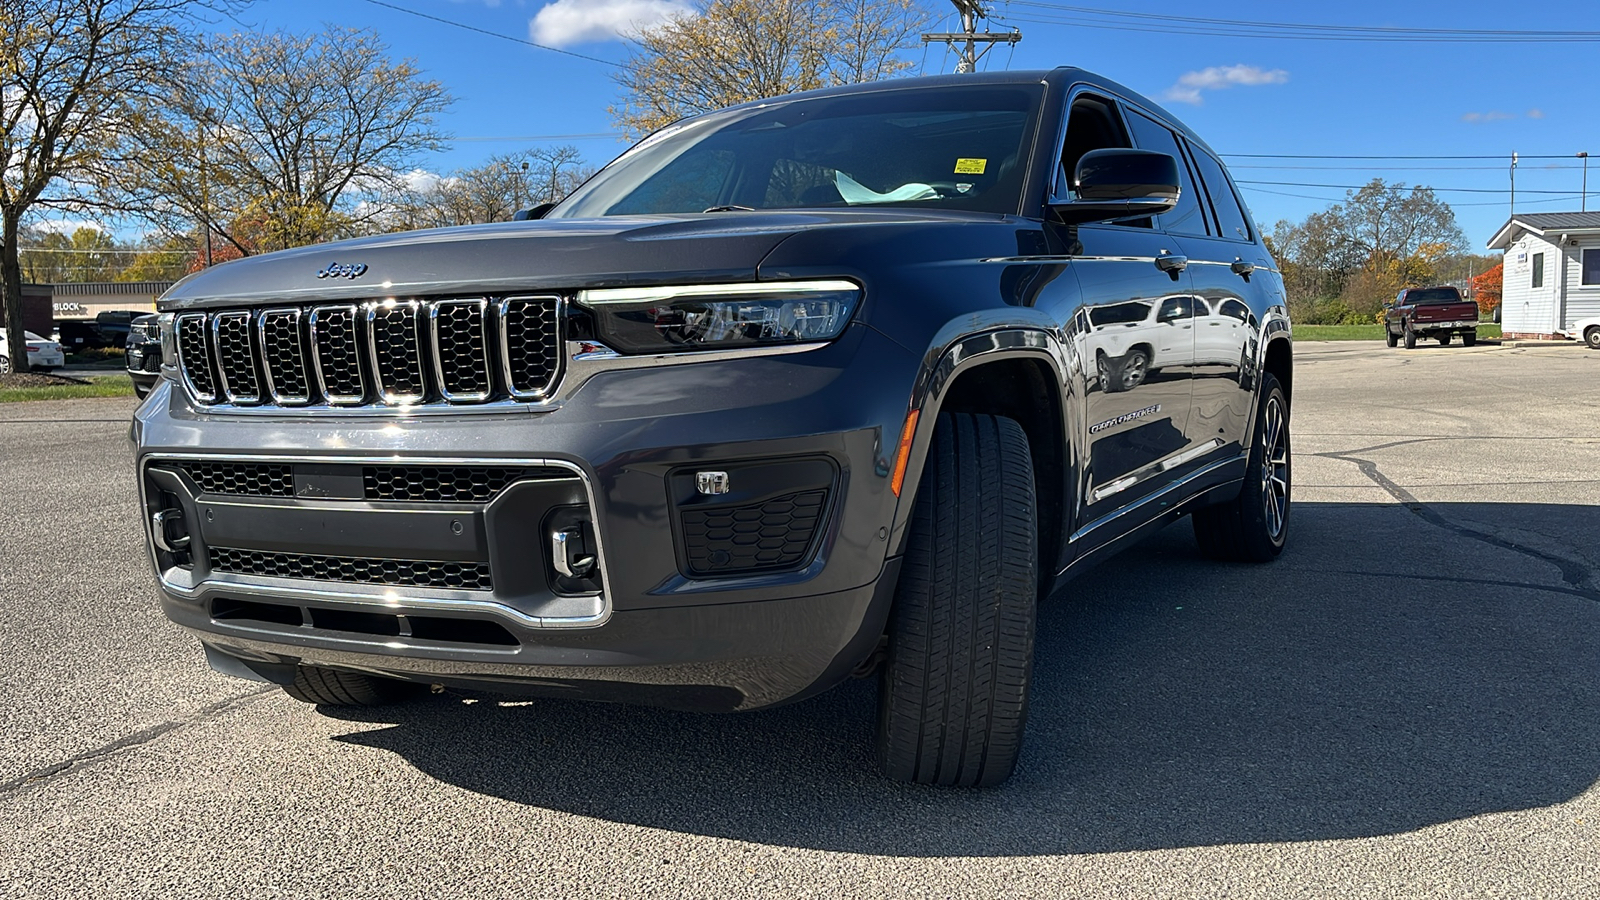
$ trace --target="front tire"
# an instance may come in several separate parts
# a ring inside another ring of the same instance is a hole
[[[986,415],[946,414],[940,416],[915,503],[908,545],[888,627],[888,658],[881,675],[877,759],[884,776],[901,781],[942,786],[993,786],[1011,776],[1021,748],[1031,673],[1038,580],[1036,516],[1033,471],[1027,436],[1015,420]]]
[[[1584,336],[1586,345],[1591,349],[1600,350],[1600,326],[1592,326],[1585,331]],[[5,371],[1,368],[0,371]]]
[[[1195,510],[1192,516],[1194,532],[1202,553],[1210,558],[1224,561],[1267,562],[1277,557],[1285,545],[1290,508],[1291,472],[1289,409],[1285,394],[1275,376],[1267,374],[1262,377],[1262,398],[1255,425],[1255,436],[1248,462],[1245,479],[1238,496],[1232,501]]]
[[[1475,346],[1477,339],[1477,335],[1476,331],[1468,331],[1461,334],[1463,346],[1470,347]]]
[[[0,355],[0,374],[9,374],[11,371],[11,366],[9,357],[4,355]]]
[[[1437,339],[1441,346],[1448,346],[1452,343],[1453,334],[1447,332],[1439,335]]]
[[[419,692],[420,686],[405,682],[358,673],[313,666],[297,666],[295,681],[282,687],[290,697],[305,703],[329,706],[362,707],[382,706],[401,702]]]
[[[1387,348],[1395,348],[1399,341],[1398,335],[1386,325],[1385,328],[1385,337]]]

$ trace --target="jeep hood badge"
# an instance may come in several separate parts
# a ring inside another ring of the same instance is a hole
[[[318,272],[316,278],[321,279],[332,277],[342,277],[354,279],[365,273],[368,269],[367,264],[341,264],[334,262]]]

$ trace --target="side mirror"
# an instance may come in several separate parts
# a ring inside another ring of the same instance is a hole
[[[1128,149],[1101,149],[1086,153],[1079,162],[1074,178],[1077,199],[1051,204],[1050,211],[1061,223],[1072,224],[1148,217],[1170,211],[1176,206],[1180,195],[1180,186],[1177,161],[1171,156],[1160,152]]]
[[[547,202],[528,209],[520,210],[516,211],[512,217],[513,221],[521,221],[542,219],[556,204]]]

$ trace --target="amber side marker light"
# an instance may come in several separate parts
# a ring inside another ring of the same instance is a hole
[[[902,490],[912,442],[919,417],[920,411],[913,409],[908,415],[903,428],[898,447],[897,454],[892,476],[891,487],[896,497],[900,496]]]

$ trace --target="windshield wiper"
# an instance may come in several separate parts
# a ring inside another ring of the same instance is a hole
[[[703,210],[703,213],[712,213],[736,211],[756,211],[753,207],[737,205],[723,205],[721,206],[714,206]]]

